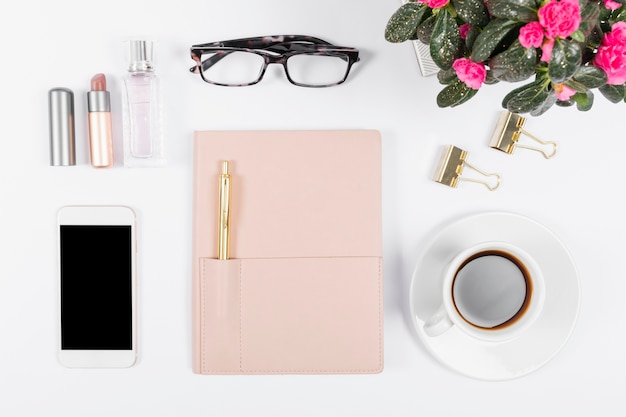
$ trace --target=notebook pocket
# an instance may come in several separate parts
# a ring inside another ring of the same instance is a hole
[[[205,258],[200,260],[201,325],[201,373],[374,373],[383,370],[383,322],[381,257],[329,257],[325,258],[288,258],[219,260]]]

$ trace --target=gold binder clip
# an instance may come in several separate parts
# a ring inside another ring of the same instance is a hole
[[[523,129],[526,119],[520,115],[504,110],[501,114],[497,122],[489,144],[490,147],[507,153],[512,154],[516,147],[524,148],[536,151],[542,153],[547,160],[556,155],[558,145],[556,142],[546,141],[540,139],[527,131]],[[517,143],[522,133],[539,143],[548,146],[552,146],[552,152],[549,153],[539,148]]]
[[[478,183],[485,185],[488,189],[492,191],[498,188],[501,182],[501,178],[499,174],[492,174],[486,173],[466,161],[468,152],[449,144],[444,150],[436,172],[434,180],[440,183],[451,187],[456,188],[460,180]],[[467,166],[485,177],[494,177],[496,182],[494,186],[488,180],[465,177],[461,176],[464,166]]]

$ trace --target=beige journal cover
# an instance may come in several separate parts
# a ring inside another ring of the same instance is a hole
[[[197,131],[194,140],[193,288],[193,371],[202,374],[336,373],[377,373],[383,370],[383,304],[381,194],[381,145],[379,132],[374,130],[339,130],[335,131]],[[230,260],[217,260],[218,178],[223,160],[229,160],[232,186]]]

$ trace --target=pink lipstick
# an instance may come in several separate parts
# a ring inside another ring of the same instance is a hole
[[[91,82],[91,91],[87,92],[88,104],[88,111],[90,152],[91,162],[92,166],[99,168],[109,167],[113,165],[112,134],[112,128],[110,106],[110,94],[106,89],[106,78],[104,74],[100,73],[92,77]]]

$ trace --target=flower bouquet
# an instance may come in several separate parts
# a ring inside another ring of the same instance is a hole
[[[612,103],[626,102],[626,0],[409,0],[391,16],[385,30],[385,40],[396,43],[408,40],[418,40],[429,46],[431,58],[440,69],[437,80],[446,87],[436,96],[439,107],[453,107],[466,102],[473,97],[484,84],[493,84],[500,81],[511,82],[531,81],[513,90],[504,97],[501,106],[513,113],[529,113],[534,116],[541,115],[555,104],[562,106],[575,106],[582,111],[589,110],[593,104],[595,88]]]

